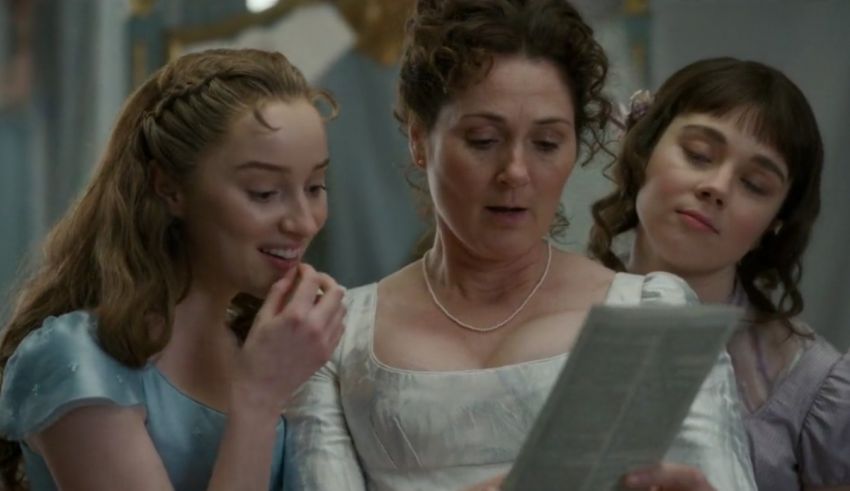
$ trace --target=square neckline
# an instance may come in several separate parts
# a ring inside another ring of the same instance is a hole
[[[174,393],[184,400],[218,417],[226,420],[230,417],[229,413],[217,409],[199,400],[178,386],[168,378],[168,376],[153,363],[149,363],[149,368],[164,385]],[[279,420],[276,426],[276,431],[279,431],[284,423],[284,413],[281,412]]]
[[[369,361],[380,370],[396,375],[453,376],[476,374],[498,373],[512,369],[530,368],[538,365],[543,366],[568,357],[570,350],[552,356],[492,367],[449,370],[417,370],[391,366],[380,360],[376,355],[374,349],[374,344],[378,295],[378,281],[362,287],[366,290],[368,296],[373,299],[367,315],[367,324],[369,328],[367,348]],[[618,279],[627,276],[636,276],[629,273],[616,272],[608,286],[602,304],[591,304],[591,307],[595,305],[603,305],[607,303],[611,296],[614,285]]]

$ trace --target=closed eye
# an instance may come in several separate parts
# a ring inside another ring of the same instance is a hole
[[[315,184],[317,185],[312,185],[308,187],[307,192],[312,196],[318,196],[327,191],[327,186],[324,184]]]
[[[278,194],[278,190],[248,190],[247,193],[250,199],[253,201],[262,203],[267,202]]]
[[[746,178],[742,178],[741,181],[747,189],[754,193],[758,195],[767,195],[767,190],[763,187],[757,184],[751,180]]]
[[[685,148],[682,149],[687,159],[691,162],[698,165],[702,165],[707,164],[711,162],[711,158],[704,154]]]
[[[539,140],[534,142],[535,147],[544,152],[544,153],[548,153],[556,151],[560,147],[559,143],[546,140]]]
[[[497,139],[489,138],[467,138],[467,144],[476,149],[483,150],[488,149],[494,146],[498,141]]]

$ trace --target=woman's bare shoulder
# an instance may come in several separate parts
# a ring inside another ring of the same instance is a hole
[[[405,302],[409,302],[418,297],[421,288],[422,276],[420,261],[417,260],[403,267],[378,281],[377,287],[378,297],[382,305],[392,304],[401,300]]]
[[[581,254],[568,251],[558,251],[553,257],[553,274],[557,280],[559,288],[568,290],[585,291],[596,297],[605,293],[611,284],[615,275],[614,271]]]
[[[614,278],[615,272],[594,260],[584,255],[570,251],[559,250],[553,257],[554,262],[553,266],[559,269],[560,274],[573,277],[580,276],[584,276],[588,279],[593,279],[610,282]]]

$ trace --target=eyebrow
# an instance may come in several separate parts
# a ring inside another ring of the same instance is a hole
[[[478,112],[461,115],[461,119],[474,118],[481,118],[501,123],[505,123],[505,118],[497,114],[489,112]],[[573,122],[563,117],[552,116],[539,119],[532,121],[536,125],[543,125],[559,123],[573,127]]]
[[[260,170],[284,174],[288,174],[292,171],[287,167],[282,166],[266,162],[252,160],[240,164],[236,167],[236,171],[255,170]],[[328,167],[330,162],[329,157],[313,166],[312,172]]]
[[[781,166],[766,156],[761,154],[756,154],[751,160],[759,166],[768,171],[778,176],[783,183],[788,180],[786,174],[782,171]],[[719,131],[708,126],[693,124],[683,126],[683,129],[698,132],[719,144],[726,145],[728,144],[726,137]]]

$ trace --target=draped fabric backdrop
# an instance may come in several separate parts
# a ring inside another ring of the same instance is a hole
[[[33,0],[32,33],[33,81],[28,99],[11,111],[3,110],[0,114],[0,226],[4,232],[0,244],[0,283],[5,294],[13,283],[27,255],[33,255],[35,245],[47,229],[67,208],[87,178],[103,145],[114,117],[126,93],[124,26],[127,13],[125,2],[89,0],[53,1]],[[7,300],[0,310],[4,312],[10,307]],[[2,6],[7,13],[11,1]]]
[[[759,60],[781,68],[802,87],[815,109],[825,141],[827,159],[823,185],[823,209],[805,264],[804,287],[807,303],[805,318],[842,349],[850,345],[850,257],[843,252],[850,240],[850,172],[838,144],[850,128],[850,58],[846,51],[846,26],[850,25],[850,0],[652,0],[649,11],[641,13],[638,0],[578,0],[577,5],[589,17],[612,62],[609,92],[623,102],[636,88],[655,88],[672,71],[700,57],[728,55]],[[34,80],[31,97],[23,104],[0,106],[0,288],[8,288],[23,256],[68,206],[90,174],[129,87],[129,37],[132,29],[128,2],[113,0],[33,0]],[[329,126],[332,151],[331,216],[327,236],[316,247],[328,269],[335,270],[344,284],[353,285],[379,277],[409,258],[407,253],[420,230],[400,168],[408,161],[405,144],[390,118],[394,69],[375,67],[348,50],[316,78],[340,95],[341,117]],[[582,252],[590,225],[589,205],[611,187],[599,172],[607,160],[604,155],[586,167],[575,170],[562,198],[572,223],[563,246]],[[245,0],[160,0],[151,14],[162,28],[208,24],[245,11]],[[14,49],[9,8],[13,0],[0,0],[0,66],[4,67]],[[277,47],[284,52],[315,58],[328,50],[307,42]],[[623,17],[623,5],[637,7],[638,13]],[[315,27],[319,37],[328,34],[322,25]]]
[[[50,226],[66,211],[88,179],[104,147],[120,107],[129,92],[128,32],[129,2],[113,0],[28,0],[32,2],[33,61],[33,83],[30,96],[24,103],[10,107],[0,106],[0,230],[0,291],[4,300],[0,312],[1,321],[11,308],[7,296],[27,259],[37,256],[36,246]],[[244,0],[184,0],[158,3],[165,9],[164,16],[172,23],[202,22],[231,13],[244,11]],[[11,0],[0,0],[0,27],[2,35],[0,67],[15,48],[9,40],[14,27],[11,23]]]
[[[330,272],[341,284],[351,287],[375,281],[399,268],[411,260],[415,243],[423,230],[421,216],[416,212],[414,196],[404,177],[410,159],[406,140],[392,115],[397,67],[386,67],[352,48],[335,61],[316,83],[320,86],[330,90],[341,104],[339,117],[328,124],[328,138],[332,163],[328,171],[328,189],[329,217],[325,228],[308,252],[308,259],[320,269]]]

